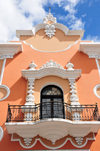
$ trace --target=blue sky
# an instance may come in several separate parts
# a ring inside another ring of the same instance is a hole
[[[51,13],[57,18],[57,22],[62,23],[68,27],[68,28],[73,30],[78,29],[84,29],[85,31],[84,35],[83,40],[89,40],[100,41],[100,0],[0,0],[0,42],[5,42],[11,40],[16,40],[16,29],[32,29],[32,26],[42,22],[43,18],[45,17],[48,12],[49,7],[51,7]]]

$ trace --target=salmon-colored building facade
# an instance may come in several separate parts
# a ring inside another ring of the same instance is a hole
[[[57,23],[56,19],[50,12],[44,19],[42,24],[39,24],[29,30],[17,30],[16,35],[20,40],[16,42],[12,41],[4,44],[0,44],[0,151],[18,151],[51,150],[82,151],[100,151],[100,112],[99,114],[100,103],[100,42],[82,41],[84,31],[80,30],[69,30],[65,25]]]

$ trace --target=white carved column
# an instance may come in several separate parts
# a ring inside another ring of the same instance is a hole
[[[27,92],[26,101],[25,105],[34,105],[34,86],[35,78],[28,78],[28,83]],[[27,69],[31,71],[35,70],[37,69],[35,69],[37,65],[33,62],[29,65],[29,69]]]
[[[34,100],[35,102],[34,93],[34,86],[35,78],[31,78],[33,77],[29,78],[28,79],[27,94],[26,98],[26,102],[24,107],[21,107],[24,109],[22,110],[24,113],[24,120],[27,120],[32,121],[33,117],[34,107],[33,107],[35,104]],[[36,70],[35,67],[36,69],[36,65],[33,61],[29,66],[29,69],[27,69],[31,71]]]
[[[77,95],[77,92],[75,82],[75,78],[68,78],[70,87],[70,93],[71,93],[70,97],[71,105],[79,105],[80,103],[79,104],[79,99]],[[73,71],[74,69],[74,65],[73,64],[69,62],[66,66],[67,67],[67,71]]]
[[[72,120],[80,120],[80,112],[79,105],[80,105],[78,96],[77,95],[76,85],[75,82],[75,78],[68,78],[70,87],[70,99],[71,105],[72,107],[70,113],[71,111],[72,116]],[[67,67],[67,71],[72,71],[75,69],[73,67],[75,66],[73,64],[69,62],[66,66]]]
[[[75,83],[75,79],[69,79],[70,91],[70,95],[71,93],[70,98],[71,106],[72,106],[71,110],[72,120],[80,120],[81,119],[80,115],[81,111],[80,106],[79,99],[77,95],[77,92]]]
[[[34,83],[35,79],[33,78],[29,78],[28,81],[28,87],[27,90],[28,88],[26,99],[26,101],[25,105],[34,105],[34,99],[35,101],[34,96]]]
[[[70,90],[70,95],[71,93],[70,98],[71,105],[80,105],[78,95],[77,97],[77,92],[75,83],[75,79],[67,79],[69,80]]]

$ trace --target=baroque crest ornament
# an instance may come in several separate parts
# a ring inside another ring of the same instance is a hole
[[[56,18],[54,17],[53,16],[50,11],[49,9],[49,14],[45,17],[43,22],[45,25],[45,31],[46,35],[50,38],[54,36],[56,31],[55,28]]]
[[[53,24],[47,24],[45,27],[45,31],[46,35],[50,38],[55,35],[56,30],[55,29],[55,25]]]

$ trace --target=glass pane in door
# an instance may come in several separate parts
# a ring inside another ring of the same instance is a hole
[[[53,114],[54,118],[64,118],[64,105],[62,101],[62,98],[54,98],[53,101]]]
[[[51,118],[51,100],[47,98],[43,98],[42,101],[41,108],[42,116],[41,114],[42,118],[41,116],[42,120],[44,118]]]

